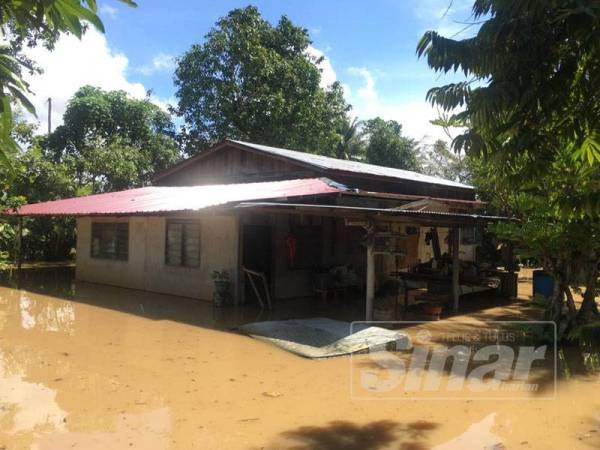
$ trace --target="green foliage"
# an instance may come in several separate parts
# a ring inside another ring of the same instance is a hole
[[[217,270],[213,270],[211,273],[211,278],[215,281],[223,282],[231,280],[230,279],[230,275],[228,270],[220,270],[222,271]]]
[[[600,346],[600,321],[598,321],[579,326],[575,328],[571,331],[569,335],[569,339],[582,343],[589,345],[593,345]]]
[[[71,169],[72,175],[79,188],[90,184],[92,192],[106,191],[123,189],[148,182],[155,173],[174,164],[180,156],[175,137],[175,130],[170,116],[148,100],[140,100],[129,98],[123,91],[105,91],[96,87],[86,86],[79,89],[69,102],[61,125],[49,136],[46,144],[48,157],[55,163],[63,164]]]
[[[264,19],[254,6],[233,10],[219,20],[214,28],[206,35],[204,43],[195,45],[179,59],[175,75],[176,95],[179,101],[177,110],[186,120],[186,151],[192,155],[207,144],[227,137],[333,156],[341,140],[338,130],[343,126],[349,107],[344,100],[342,87],[337,82],[326,89],[320,87],[321,75],[318,66],[320,60],[309,54],[310,39],[306,29],[296,26],[284,15],[275,27]]]
[[[23,147],[11,156],[11,164],[14,174],[11,181],[4,186],[4,195],[0,202],[2,208],[23,204],[67,198],[102,191],[130,188],[147,182],[155,172],[173,164],[179,157],[179,151],[173,136],[175,131],[169,115],[148,100],[136,100],[119,91],[105,91],[87,86],[80,89],[68,103],[63,125],[59,126],[50,136],[34,136],[34,129],[17,114],[12,136]],[[23,255],[25,260],[63,260],[70,257],[75,241],[74,219],[70,218],[42,218],[24,219]],[[9,220],[0,231],[0,252],[14,256],[14,240],[16,220]],[[4,169],[0,166],[0,179],[7,179],[1,175]]]
[[[417,54],[426,56],[429,66],[438,72],[461,71],[467,80],[431,89],[426,97],[445,111],[459,110],[453,117],[459,123],[468,124],[469,128],[454,140],[455,149],[465,149],[469,154],[486,156],[502,161],[497,166],[505,176],[512,176],[513,181],[528,180],[540,173],[552,170],[553,161],[562,160],[566,150],[568,158],[567,165],[581,167],[599,165],[600,153],[600,3],[595,0],[563,0],[541,1],[501,0],[476,0],[473,5],[473,19],[484,21],[475,37],[460,40],[448,39],[433,31],[426,32],[417,47]],[[600,211],[600,201],[597,183],[594,190],[579,189],[573,197],[563,196],[560,206],[569,212],[583,210],[596,216]],[[585,179],[595,184],[583,173]]]
[[[377,118],[366,121],[363,128],[363,136],[367,139],[366,150],[366,158],[368,163],[407,170],[420,171],[418,159],[419,150],[417,142],[402,135],[402,126],[398,123],[392,120],[386,121],[378,117]]]
[[[41,40],[50,48],[62,33],[72,33],[80,38],[89,22],[99,31],[104,32],[103,24],[97,15],[97,6],[95,0],[23,0],[3,0],[0,4],[0,38],[9,42],[0,44],[0,165],[11,168],[9,153],[18,151],[18,146],[11,134],[13,122],[11,103],[19,104],[31,113],[35,114],[34,107],[27,98],[28,88],[21,75],[23,69],[33,70],[32,62],[19,53],[24,41],[31,47]],[[120,0],[131,6],[137,6],[132,0]],[[9,171],[8,175],[13,176],[13,172]]]
[[[498,236],[514,243],[522,257],[533,256],[552,273],[558,286],[549,309],[553,320],[561,322],[565,296],[569,319],[559,327],[561,333],[577,322],[593,320],[600,316],[594,299],[600,261],[600,191],[598,181],[600,173],[600,45],[600,3],[595,0],[522,1],[518,0],[474,0],[473,20],[483,20],[476,37],[460,40],[448,39],[433,31],[427,31],[417,46],[417,54],[426,55],[429,66],[438,72],[461,71],[467,80],[430,89],[426,97],[447,114],[454,112],[449,121],[467,127],[453,142],[454,150],[466,150],[473,175],[473,183],[481,189],[483,198],[498,212],[518,217],[521,222],[500,224],[494,227]],[[586,293],[578,313],[570,290],[581,283],[586,285]]]
[[[596,218],[579,208],[567,208],[565,197],[575,199],[579,196],[585,197],[600,175],[600,166],[584,167],[573,165],[570,154],[565,150],[556,160],[534,178],[525,176],[529,162],[515,163],[511,171],[522,174],[520,182],[515,182],[514,177],[506,177],[503,173],[503,161],[490,157],[470,157],[474,185],[478,186],[484,200],[488,200],[492,212],[517,217],[519,222],[498,223],[489,227],[500,239],[512,242],[521,258],[532,257],[541,262],[545,269],[551,272],[559,285],[558,298],[553,298],[546,309],[552,320],[562,316],[562,296],[581,285],[585,285],[587,294],[578,315],[578,320],[585,321],[581,310],[587,310],[590,318],[596,316],[593,306],[600,259],[600,224]],[[573,304],[570,316],[575,313]]]
[[[362,122],[355,116],[353,119],[347,118],[341,121],[337,131],[341,138],[340,142],[338,144],[336,154],[335,156],[339,159],[356,160],[362,160],[365,156],[365,145],[360,128],[362,126]]]

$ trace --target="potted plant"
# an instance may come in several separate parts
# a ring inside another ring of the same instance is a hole
[[[220,307],[229,304],[231,299],[231,283],[229,273],[227,270],[214,270],[211,274],[214,284],[215,289],[214,290],[213,296],[214,306]]]

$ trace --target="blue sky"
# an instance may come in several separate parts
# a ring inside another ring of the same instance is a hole
[[[425,30],[436,29],[449,37],[465,27],[461,22],[469,20],[471,0],[373,0],[369,1],[339,0],[267,0],[252,2],[267,20],[275,23],[284,13],[295,23],[308,29],[313,42],[313,52],[327,57],[322,67],[324,82],[339,80],[344,86],[347,100],[354,105],[354,113],[363,119],[378,115],[401,122],[407,134],[416,139],[440,137],[442,133],[427,122],[437,114],[425,103],[425,94],[429,88],[455,78],[436,75],[415,54],[415,46]],[[54,117],[61,117],[67,98],[82,84],[96,84],[108,89],[124,89],[134,96],[142,96],[146,90],[152,90],[154,100],[163,105],[175,102],[172,78],[176,57],[182,55],[192,44],[200,42],[218,19],[233,8],[247,6],[248,2],[225,0],[218,1],[138,0],[139,8],[129,8],[116,1],[99,1],[99,9],[106,28],[105,37],[92,30],[81,42],[72,37],[62,39],[53,54],[37,48],[32,55],[46,71],[43,76],[30,80],[39,107],[48,96],[52,96],[55,106]],[[467,30],[458,36],[463,37],[473,31]]]

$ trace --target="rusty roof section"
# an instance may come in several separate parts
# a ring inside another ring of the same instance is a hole
[[[293,161],[302,165],[323,171],[330,171],[372,176],[399,180],[416,182],[473,190],[473,186],[411,171],[369,164],[356,161],[344,160],[298,151],[274,147],[236,140],[226,139],[187,159],[155,176],[154,180],[159,180],[178,171],[224,147],[228,144],[258,152]]]
[[[324,178],[314,178],[267,182],[220,185],[189,186],[183,187],[146,187],[38,203],[24,205],[14,210],[5,210],[3,214],[17,216],[81,216],[104,215],[145,215],[180,212],[194,212],[205,208],[247,201],[284,199],[344,192],[346,187]]]
[[[435,197],[419,195],[403,194],[379,192],[360,190],[352,190],[344,193],[346,195],[350,195],[373,198],[377,198],[393,200],[404,200],[409,201],[426,200],[430,200],[451,205],[464,206],[475,208],[484,208],[488,203],[477,199],[475,200],[467,200],[439,197]]]

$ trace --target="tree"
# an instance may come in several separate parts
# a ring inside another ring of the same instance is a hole
[[[337,147],[336,158],[340,159],[355,160],[361,160],[364,156],[365,148],[360,128],[363,123],[356,117],[350,119],[342,120],[339,125],[338,134],[342,137]]]
[[[32,126],[17,115],[13,131],[13,139],[21,144],[19,151],[11,155],[14,175],[10,183],[5,186],[5,199],[3,203],[7,206],[65,198],[97,192],[128,188],[147,182],[155,172],[171,165],[181,156],[174,138],[175,130],[169,115],[146,99],[141,100],[129,98],[123,91],[107,91],[85,85],[70,100],[63,118],[64,123],[48,136],[36,135]],[[74,219],[70,218],[24,218],[23,254],[26,260],[58,260],[68,258],[75,243]],[[14,223],[7,222],[0,230],[0,258],[13,250]]]
[[[49,136],[47,143],[48,155],[55,163],[64,164],[72,168],[74,178],[80,187],[87,186],[94,192],[124,189],[148,182],[155,173],[174,164],[180,156],[175,137],[175,129],[169,115],[147,99],[141,100],[130,98],[124,91],[105,91],[97,87],[85,86],[77,91],[69,101],[63,119],[64,123]]]
[[[449,147],[446,141],[439,139],[428,147],[423,159],[422,164],[424,173],[450,180],[458,181],[462,183],[470,182],[470,172],[466,156],[461,152],[457,153],[452,151]]]
[[[77,186],[68,167],[63,164],[57,164],[47,156],[43,148],[43,143],[46,138],[35,134],[37,126],[26,121],[18,107],[14,115],[14,124],[11,137],[19,144],[20,148],[18,152],[10,154],[11,177],[7,175],[8,167],[0,167],[0,179],[8,182],[3,186],[2,207],[17,207],[28,202],[38,202],[74,196],[77,194]],[[39,260],[63,260],[69,257],[75,241],[74,219],[70,218],[56,218],[42,217],[33,219],[23,218],[23,255],[26,259]],[[7,217],[0,227],[0,267],[14,256],[17,228],[17,219]]]
[[[366,121],[363,130],[363,134],[367,140],[366,149],[366,158],[368,163],[389,167],[416,171],[420,170],[418,159],[418,143],[414,140],[406,137],[402,135],[402,126],[397,122],[392,120],[386,121],[378,117],[377,118]]]
[[[565,297],[569,298],[571,286],[580,281],[575,274],[586,273],[586,293],[579,318],[598,318],[595,300],[598,271],[598,215],[600,211],[600,191],[598,187],[600,152],[600,42],[597,38],[600,30],[600,3],[593,0],[562,0],[526,2],[517,0],[474,0],[473,18],[483,22],[476,36],[461,40],[448,39],[432,31],[427,31],[417,46],[417,54],[426,55],[429,66],[438,72],[461,71],[467,80],[430,89],[426,98],[446,112],[457,111],[449,119],[467,129],[453,140],[454,150],[464,149],[475,164],[475,184],[487,191],[494,202],[503,202],[507,211],[522,217],[522,225],[513,225],[504,236],[513,240],[525,251],[532,251],[555,276],[557,283],[553,302],[559,312]]]
[[[81,37],[89,23],[103,33],[103,25],[96,13],[97,7],[95,0],[82,1],[78,0],[5,0],[0,3],[0,38],[4,43],[0,44],[0,164],[10,167],[8,153],[17,151],[18,145],[11,136],[11,129],[13,122],[11,103],[18,103],[30,112],[35,113],[34,107],[27,98],[28,86],[21,78],[22,70],[34,70],[33,62],[26,58],[20,51],[23,45],[35,46],[40,41],[50,49],[62,33],[71,33]],[[131,6],[137,6],[132,0],[119,0]]]
[[[204,145],[227,137],[333,156],[341,139],[337,132],[349,109],[344,99],[342,87],[337,82],[325,90],[320,87],[321,75],[318,66],[320,60],[309,53],[310,38],[306,29],[296,26],[284,15],[275,27],[264,19],[254,6],[233,10],[219,20],[214,28],[206,35],[204,43],[195,45],[179,59],[175,75],[176,95],[178,99],[178,111],[186,121],[189,144],[188,153],[195,153]]]
[[[462,110],[453,116],[460,122],[468,125],[468,129],[454,140],[454,148],[463,148],[472,153],[502,157],[507,163],[506,169],[522,155],[528,155],[530,171],[542,170],[553,161],[555,155],[567,148],[572,158],[591,164],[600,161],[600,48],[600,4],[595,0],[561,0],[524,2],[519,0],[475,0],[473,6],[473,20],[484,20],[475,37],[461,40],[448,39],[433,31],[426,32],[417,46],[417,54],[426,55],[429,66],[439,72],[460,71],[465,74],[465,81],[432,88],[426,97],[445,111]]]
[[[600,315],[595,300],[600,261],[600,221],[587,214],[566,214],[556,206],[556,197],[593,190],[600,175],[600,166],[582,168],[573,166],[569,151],[565,149],[560,157],[555,160],[544,176],[539,176],[534,179],[524,179],[518,184],[503,176],[499,166],[502,161],[483,157],[473,158],[471,166],[473,170],[474,181],[484,199],[490,202],[496,213],[517,217],[520,221],[495,225],[493,229],[499,237],[514,244],[522,257],[534,257],[543,264],[544,268],[552,273],[555,280],[555,290],[550,306],[548,319],[558,321],[561,332],[567,331],[574,326],[600,319]],[[578,311],[571,291],[578,289],[582,284],[585,288],[582,303]],[[565,304],[568,310],[566,321],[561,318]]]
[[[16,173],[8,191],[8,197],[13,204],[32,203],[76,196],[79,192],[77,184],[72,175],[71,168],[64,164],[57,164],[47,155],[42,146],[44,138],[36,136],[27,148],[18,154],[13,164]],[[23,225],[24,229],[22,254],[25,259],[38,261],[43,260],[65,260],[71,256],[71,251],[75,244],[75,222],[74,218],[56,217],[37,217],[35,218],[23,218]],[[12,253],[14,241],[5,243],[7,250]],[[12,228],[16,229],[14,221]]]

